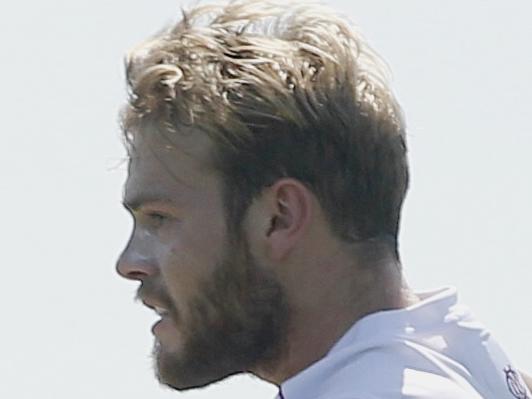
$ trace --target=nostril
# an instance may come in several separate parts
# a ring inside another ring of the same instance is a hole
[[[146,277],[148,276],[148,274],[140,271],[132,271],[127,274],[127,278],[135,280],[141,280]]]
[[[116,269],[118,274],[124,278],[134,280],[142,280],[150,275],[150,271],[149,273],[150,268],[148,267],[124,265],[119,262]]]
[[[134,280],[142,280],[150,275],[155,273],[155,267],[153,266],[153,262],[147,262],[146,259],[133,259],[129,256],[122,255],[117,262],[116,266],[116,270],[118,274],[124,278]]]
[[[124,278],[132,280],[137,280],[141,281],[146,278],[157,273],[157,258],[153,256],[147,243],[140,239],[135,239],[135,235],[132,236],[118,259],[116,265],[116,272]]]

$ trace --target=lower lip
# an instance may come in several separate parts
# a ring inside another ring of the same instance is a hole
[[[158,335],[166,330],[170,327],[172,323],[171,319],[167,316],[163,316],[158,322],[154,324],[152,328],[152,332],[154,335]]]

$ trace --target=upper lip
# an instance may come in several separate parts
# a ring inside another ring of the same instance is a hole
[[[149,299],[141,299],[142,303],[149,308],[155,311],[157,314],[167,313],[169,308],[160,302]]]

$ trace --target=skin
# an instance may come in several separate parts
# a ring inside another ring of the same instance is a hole
[[[249,207],[235,237],[229,237],[222,199],[222,182],[216,171],[208,166],[211,144],[205,136],[195,131],[184,132],[170,141],[153,131],[140,132],[135,142],[136,152],[132,154],[125,188],[124,203],[133,216],[135,223],[131,237],[117,263],[117,272],[124,277],[141,282],[137,295],[147,306],[164,308],[167,312],[155,329],[154,360],[158,378],[164,384],[182,390],[204,386],[236,373],[249,372],[278,385],[321,358],[355,321],[368,314],[381,310],[402,308],[418,301],[404,282],[399,265],[385,245],[375,241],[348,247],[333,235],[315,195],[296,179],[284,178],[264,190]]]
[[[117,272],[124,277],[140,282],[137,297],[150,307],[163,307],[168,313],[155,330],[154,360],[157,376],[162,383],[179,390],[183,390],[204,386],[241,372],[249,372],[278,385],[321,358],[355,321],[373,312],[404,307],[419,301],[404,282],[399,265],[383,243],[369,242],[353,247],[339,242],[331,232],[315,196],[297,180],[281,179],[263,191],[249,208],[236,236],[229,236],[222,200],[222,181],[208,163],[211,144],[204,135],[191,131],[170,142],[154,132],[145,132],[136,139],[136,152],[131,156],[123,203],[134,217],[135,225],[129,241],[117,263]],[[532,378],[521,371],[524,380],[532,391]]]
[[[524,381],[528,387],[528,388],[532,393],[532,376],[520,370],[520,373]]]
[[[154,354],[157,373],[161,382],[180,390],[204,386],[253,366],[259,359],[270,359],[281,346],[280,339],[286,335],[284,318],[286,311],[281,290],[270,270],[261,268],[251,255],[245,238],[227,236],[219,180],[214,172],[204,167],[206,145],[198,135],[183,138],[171,149],[154,134],[146,134],[147,140],[139,138],[136,152],[132,157],[125,189],[124,203],[134,217],[135,226],[127,246],[118,261],[117,271],[124,277],[142,282],[137,295],[148,307],[160,307],[168,310],[168,314],[154,331],[156,339]]]

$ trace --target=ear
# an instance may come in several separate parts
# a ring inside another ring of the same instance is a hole
[[[305,235],[311,225],[315,200],[315,196],[307,187],[297,180],[289,178],[284,178],[277,181],[267,189],[267,211],[266,215],[269,219],[268,228],[264,231],[266,248],[267,253],[272,260],[281,260],[287,256],[297,245]]]

